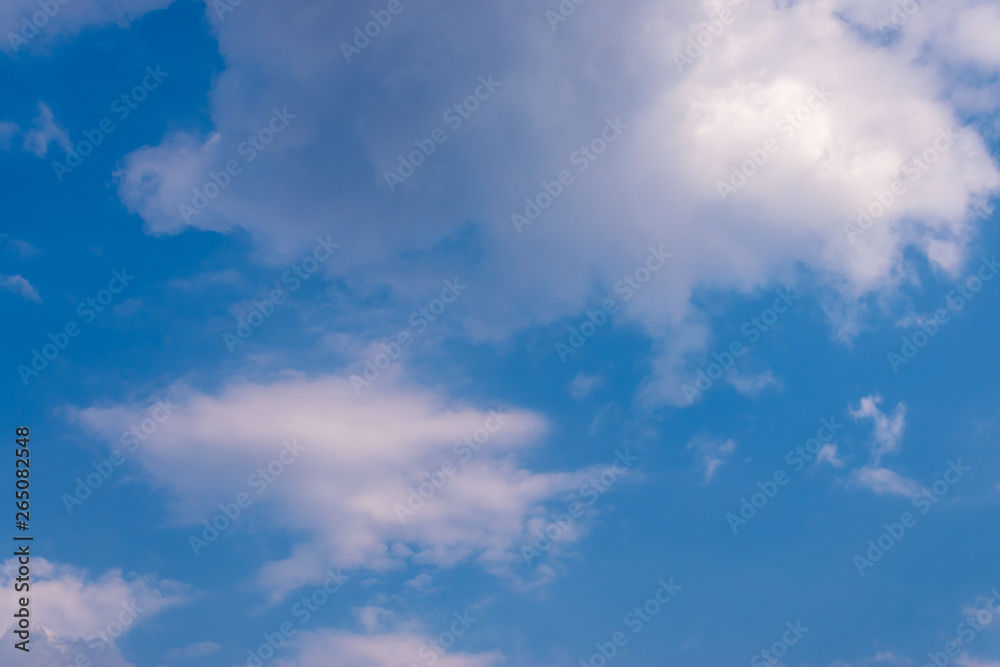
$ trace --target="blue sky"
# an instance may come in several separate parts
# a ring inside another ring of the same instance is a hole
[[[997,667],[995,531],[999,503],[997,311],[998,90],[1000,7],[994,2],[675,2],[569,3],[341,2],[14,0],[0,8],[0,165],[6,214],[0,242],[0,299],[6,314],[3,432],[32,428],[35,613],[31,655],[15,650],[11,625],[1,623],[3,665],[377,667],[732,665]],[[0,587],[13,606],[9,560]]]

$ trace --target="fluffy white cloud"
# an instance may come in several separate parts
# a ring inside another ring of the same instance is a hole
[[[554,33],[537,5],[523,1],[473,7],[446,1],[410,7],[348,65],[329,40],[351,40],[353,24],[369,18],[348,4],[297,0],[280,5],[245,4],[221,22],[210,12],[227,65],[210,96],[216,132],[205,138],[182,132],[130,155],[119,175],[121,197],[153,233],[176,233],[188,225],[219,230],[241,225],[281,256],[320,231],[334,234],[353,250],[343,266],[369,284],[388,283],[404,298],[421,299],[436,280],[441,241],[475,220],[484,255],[469,276],[479,296],[464,315],[470,334],[491,337],[573,313],[639,266],[650,243],[676,253],[668,266],[626,304],[618,322],[636,321],[657,343],[658,360],[644,394],[651,403],[687,404],[680,392],[683,371],[703,358],[710,335],[689,297],[697,287],[751,293],[804,267],[819,277],[820,294],[840,336],[856,333],[859,304],[868,293],[889,291],[913,275],[902,254],[911,247],[925,254],[940,271],[956,272],[986,197],[1000,187],[1000,177],[980,135],[963,121],[956,98],[983,105],[994,93],[941,76],[942,63],[972,47],[979,65],[988,66],[991,38],[981,22],[993,19],[989,6],[967,2],[949,30],[931,28],[937,12],[924,5],[896,41],[866,38],[848,18],[852,11],[875,25],[893,6],[817,0],[731,7],[735,19],[680,73],[674,59],[718,5],[698,2],[586,5]],[[386,187],[384,174],[443,122],[443,112],[475,90],[478,76],[492,74],[502,84],[395,193]],[[230,159],[242,160],[236,145],[265,126],[274,108],[286,108],[298,117],[205,210],[185,221],[179,210]],[[937,140],[937,156],[856,242],[849,242],[844,228]],[[509,218],[565,168],[574,173],[574,183],[519,236]],[[578,173],[570,154],[600,135],[608,118],[620,117],[627,129],[584,173]],[[721,202],[718,187],[770,140],[780,147],[744,186]],[[448,42],[426,38],[442,29],[441,16],[448,16]],[[942,55],[930,61],[914,58],[918,46]],[[405,249],[408,262],[393,261]]]
[[[121,657],[114,641],[162,610],[185,602],[189,593],[188,586],[150,576],[125,575],[119,570],[110,570],[95,579],[76,567],[54,563],[36,556],[32,559],[31,610],[34,619],[30,661],[23,661],[23,652],[13,648],[14,618],[8,613],[0,622],[0,656],[6,664],[72,664],[81,653],[97,667],[117,667],[131,664]],[[3,566],[4,577],[0,586],[0,592],[6,600],[15,600],[21,595],[14,590],[18,562],[11,558]]]
[[[535,474],[518,466],[517,451],[537,441],[547,428],[541,416],[525,411],[489,411],[450,403],[430,391],[408,385],[400,375],[385,375],[358,395],[347,377],[326,376],[312,379],[292,373],[270,384],[234,383],[213,396],[176,387],[169,394],[179,406],[136,453],[152,481],[170,490],[175,518],[201,535],[202,524],[243,491],[257,503],[250,509],[273,527],[311,536],[296,546],[288,559],[266,564],[259,574],[260,583],[277,597],[299,586],[322,579],[326,566],[384,568],[408,561],[446,566],[473,558],[494,570],[519,559],[513,548],[523,543],[531,521],[544,516],[546,503],[580,486],[587,472]],[[145,404],[85,408],[74,413],[76,421],[117,447],[121,433],[147,416]],[[261,490],[248,477],[279,456],[286,441],[305,449]]]
[[[294,658],[277,661],[280,667],[411,667],[415,664],[432,664],[444,667],[498,667],[506,662],[499,652],[472,654],[457,649],[464,635],[475,628],[481,617],[480,611],[466,609],[455,612],[444,623],[439,634],[433,635],[419,621],[402,619],[390,610],[373,606],[353,610],[364,632],[358,633],[325,629],[316,632],[297,635],[293,643]]]
[[[71,639],[91,639],[117,621],[124,611],[135,609],[137,619],[151,616],[168,607],[184,602],[187,588],[183,585],[153,577],[125,576],[118,570],[110,570],[94,580],[84,571],[71,566],[55,564],[43,558],[32,558],[32,603],[41,624],[59,637]],[[8,599],[15,599],[14,580],[7,578],[0,587]],[[4,563],[4,572],[17,572],[16,558]],[[7,631],[14,622],[6,617],[0,624],[0,629]],[[132,628],[135,622],[130,622],[127,627]]]
[[[424,662],[426,657],[422,650],[428,655],[430,638],[412,632],[401,631],[364,635],[331,631],[303,634],[298,641],[298,654],[294,660],[278,660],[279,667],[410,667]],[[496,667],[504,662],[499,653],[469,654],[456,651],[447,653],[435,652],[437,659],[433,662],[440,667]]]

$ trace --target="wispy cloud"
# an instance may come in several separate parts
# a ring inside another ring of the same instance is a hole
[[[878,395],[872,395],[861,399],[859,407],[850,409],[851,416],[857,421],[864,419],[873,419],[875,428],[874,437],[871,447],[872,460],[876,466],[880,465],[882,457],[887,454],[897,453],[905,431],[906,407],[901,401],[890,415],[883,412],[878,408],[883,399]]]
[[[19,295],[28,300],[38,303],[42,302],[40,295],[36,288],[31,285],[29,281],[20,275],[15,275],[11,276],[0,276],[0,288]]]
[[[685,450],[694,452],[700,456],[702,465],[704,469],[704,478],[706,483],[711,482],[716,471],[737,448],[737,443],[733,439],[721,440],[703,434],[697,436],[687,443]]]
[[[878,494],[885,494],[911,497],[923,490],[922,485],[889,469],[875,466],[865,466],[853,472],[851,479],[854,484],[869,489]]]

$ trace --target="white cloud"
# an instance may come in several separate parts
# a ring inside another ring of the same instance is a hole
[[[36,288],[30,284],[30,282],[21,275],[15,275],[11,276],[0,276],[0,288],[19,295],[26,299],[37,303],[41,303],[41,298]]]
[[[878,409],[883,397],[875,395],[862,398],[858,407],[849,409],[850,414],[855,420],[872,419],[875,427],[874,437],[871,446],[871,455],[873,463],[878,467],[884,455],[897,453],[905,431],[906,406],[900,401],[890,416]]]
[[[926,254],[939,271],[954,272],[976,230],[978,207],[1000,187],[1000,176],[977,132],[967,127],[956,142],[854,247],[845,238],[844,225],[899,173],[904,160],[926,149],[941,129],[964,128],[955,100],[977,97],[986,108],[996,93],[940,75],[941,61],[958,54],[948,33],[928,28],[939,14],[927,7],[906,26],[907,42],[888,46],[865,39],[840,16],[846,2],[751,3],[693,66],[678,75],[673,54],[704,10],[701,2],[658,3],[647,0],[620,6],[589,5],[574,15],[572,26],[554,36],[534,4],[519,0],[495,6],[453,4],[451,41],[431,44],[419,37],[435,29],[438,13],[418,10],[391,26],[349,66],[329,44],[330,35],[348,36],[339,6],[295,2],[244,4],[222,24],[210,13],[227,65],[210,96],[216,131],[206,138],[181,132],[128,156],[119,175],[120,197],[153,234],[176,233],[187,226],[178,209],[228,159],[238,158],[235,144],[264,125],[276,105],[298,116],[266,151],[190,224],[215,231],[244,226],[278,258],[295,252],[294,243],[331,231],[353,251],[338,270],[357,272],[362,284],[388,283],[402,299],[420,299],[437,276],[438,243],[475,220],[486,252],[469,277],[479,294],[460,314],[472,336],[493,338],[577,312],[637,264],[651,243],[675,252],[670,264],[624,307],[616,323],[635,322],[655,341],[654,372],[643,393],[648,403],[688,404],[680,392],[686,369],[703,359],[709,332],[690,298],[694,289],[756,291],[780,280],[792,283],[796,267],[805,267],[817,277],[818,293],[842,337],[858,332],[865,294],[891,292],[914,273],[902,258],[907,247]],[[440,114],[490,72],[504,86],[447,141],[448,156],[434,155],[395,193],[388,192],[382,177],[417,140],[444,123]],[[598,134],[606,117],[620,116],[630,128],[521,236],[515,233],[509,215],[570,164],[570,153]],[[716,185],[772,134],[781,137],[782,149],[728,202],[719,201]],[[782,138],[775,123],[804,103],[819,85],[832,93],[794,137]],[[917,59],[915,41],[941,55],[938,60]],[[469,47],[485,25],[496,39]],[[593,53],[600,54],[600,67],[579,66]],[[761,382],[744,382],[737,387],[753,394]],[[990,44],[985,32],[962,38]],[[524,22],[525,10],[539,15],[538,22]],[[405,249],[412,261],[394,261]]]
[[[171,661],[176,661],[207,656],[219,652],[221,646],[215,642],[207,641],[192,644],[186,647],[179,649],[174,649],[167,654],[167,659]]]
[[[95,579],[85,571],[68,565],[57,564],[36,556],[32,560],[31,612],[34,618],[31,651],[32,664],[73,664],[79,654],[85,655],[95,667],[123,667],[130,664],[121,657],[114,640],[126,634],[162,610],[186,602],[191,591],[187,586],[152,576],[125,575],[119,570],[110,570]],[[14,626],[12,614],[6,614],[0,622],[0,656],[6,664],[18,665],[19,651],[13,648],[13,634]],[[8,576],[0,584],[0,593],[6,600],[16,600],[18,596],[14,589],[16,581]],[[17,572],[17,559],[10,559],[2,566],[5,573]]]
[[[536,474],[517,466],[517,452],[538,441],[547,429],[541,416],[522,410],[504,411],[505,422],[476,453],[461,443],[463,437],[484,435],[497,424],[489,411],[451,403],[430,391],[408,385],[402,376],[385,375],[358,397],[346,377],[325,376],[312,379],[290,373],[272,384],[234,383],[212,396],[176,387],[168,393],[180,407],[137,452],[151,480],[171,492],[173,516],[180,523],[198,528],[241,491],[248,491],[247,477],[278,454],[287,439],[305,447],[300,463],[291,464],[266,490],[253,510],[270,526],[310,536],[295,547],[287,559],[266,564],[258,574],[259,582],[277,598],[292,589],[318,580],[326,566],[384,568],[406,562],[446,566],[474,558],[489,569],[501,569],[520,558],[512,549],[525,541],[530,521],[545,514],[546,503],[582,485],[589,471]],[[78,422],[116,447],[120,434],[144,415],[147,407],[141,404],[90,408],[73,412]],[[406,507],[410,493],[436,474],[447,481],[403,524],[395,506]],[[449,477],[439,472],[449,459],[459,470]]]
[[[889,469],[876,466],[866,466],[852,472],[851,481],[855,484],[879,494],[887,494],[911,497],[921,492],[924,488],[917,482],[907,478]]]
[[[975,658],[966,654],[962,654],[954,660],[961,667],[1000,667],[1000,661],[996,661],[992,660]]]
[[[856,421],[869,419],[873,421],[874,431],[869,445],[870,451],[870,464],[851,471],[850,483],[856,486],[868,489],[878,494],[900,495],[910,497],[922,491],[924,487],[919,483],[883,466],[881,462],[884,456],[898,453],[905,432],[906,416],[906,405],[900,402],[891,414],[883,413],[878,406],[884,401],[880,395],[871,395],[861,399],[857,407],[848,407],[849,414]]]
[[[769,370],[754,374],[744,374],[735,370],[726,375],[726,381],[730,384],[740,393],[751,398],[756,397],[767,388],[774,386],[779,388],[783,386],[783,382],[777,378],[772,370]]]
[[[184,602],[187,588],[177,583],[152,577],[126,576],[119,570],[110,570],[96,579],[91,578],[87,572],[71,566],[55,564],[43,558],[34,557],[32,561],[32,601],[41,624],[60,637],[70,639],[89,639],[118,619],[123,611],[123,605],[134,604],[140,622],[164,609]],[[14,599],[14,581],[8,579],[0,587],[8,599]],[[6,616],[0,623],[0,629],[5,630],[11,627],[12,619]],[[16,570],[16,561],[12,559],[5,563],[6,571]]]
[[[570,396],[576,400],[582,400],[589,396],[592,390],[600,386],[603,382],[603,377],[599,375],[590,375],[580,372],[571,382],[569,388]]]
[[[737,444],[733,439],[719,440],[703,434],[697,436],[687,443],[685,451],[694,451],[701,459],[701,464],[704,468],[704,477],[706,483],[711,481],[716,471],[737,448]]]
[[[45,103],[39,102],[38,107],[38,112],[31,129],[25,132],[23,136],[23,147],[40,158],[45,158],[50,144],[54,143],[67,151],[72,147],[67,131],[58,124],[51,109]]]
[[[825,462],[837,468],[844,468],[845,462],[839,458],[837,445],[831,444],[825,444],[820,450],[816,457],[817,464]]]
[[[437,655],[434,664],[438,667],[496,667],[504,662],[500,653],[471,654],[454,651],[446,653],[431,653],[428,644],[433,639],[404,629],[393,632],[364,635],[335,631],[323,631],[301,634],[297,640],[298,654],[293,660],[280,660],[276,663],[281,667],[409,667],[414,664],[424,664],[427,655]]]
[[[172,0],[71,0],[67,2],[42,3],[37,0],[5,0],[0,6],[0,49],[9,54],[37,53],[51,46],[60,38],[73,35],[88,27],[115,25],[125,26],[149,12],[171,5]],[[48,14],[41,10],[41,3],[58,9]],[[8,35],[12,33],[16,35],[13,40]]]

